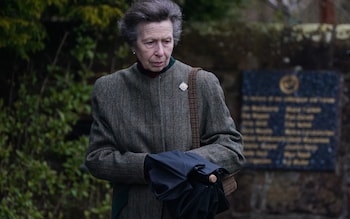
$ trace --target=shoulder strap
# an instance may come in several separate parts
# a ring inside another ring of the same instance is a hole
[[[197,148],[200,147],[199,123],[198,111],[197,100],[196,79],[196,76],[197,72],[202,68],[192,68],[192,69],[189,75],[189,79],[188,84],[189,84],[188,93],[189,102],[190,114],[190,119],[192,135],[192,145],[191,149]]]
[[[199,123],[197,100],[196,79],[196,72],[202,68],[192,68],[192,69],[189,75],[188,88],[188,93],[190,112],[190,119],[192,135],[192,145],[191,149],[194,149],[200,147]],[[221,181],[222,181],[223,191],[224,189],[225,196],[228,196],[232,194],[237,188],[237,183],[234,176],[234,173],[223,177]]]

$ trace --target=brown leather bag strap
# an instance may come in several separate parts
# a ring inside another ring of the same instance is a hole
[[[196,76],[197,72],[202,68],[192,68],[191,73],[190,71],[188,85],[189,85],[188,92],[189,103],[190,113],[190,119],[192,135],[192,149],[200,147],[199,120],[198,112],[197,99],[196,80]]]
[[[196,72],[202,68],[192,68],[192,69],[189,75],[188,88],[188,93],[190,112],[190,119],[192,135],[192,145],[191,149],[194,149],[200,147],[200,143],[199,126],[200,126],[199,121],[198,113],[196,85]],[[234,176],[234,174],[235,173],[224,176],[221,181],[222,181],[223,189],[226,196],[228,196],[232,194],[237,188],[237,183]]]

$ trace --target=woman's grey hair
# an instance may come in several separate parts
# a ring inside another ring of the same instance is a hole
[[[175,45],[179,42],[182,30],[182,13],[180,8],[177,4],[170,0],[142,0],[134,3],[125,14],[123,18],[119,23],[119,28],[121,36],[125,39],[130,46],[135,45],[137,38],[137,33],[136,28],[138,24],[145,22],[160,22],[166,20],[170,20],[173,25],[173,36]]]

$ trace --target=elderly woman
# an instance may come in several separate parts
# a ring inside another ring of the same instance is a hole
[[[95,84],[92,100],[92,112],[93,120],[90,136],[90,143],[86,156],[86,164],[91,174],[98,178],[107,180],[112,182],[114,186],[113,199],[113,217],[135,219],[142,218],[163,219],[172,218],[162,202],[156,199],[152,193],[147,176],[147,170],[144,165],[147,155],[173,150],[184,151],[190,151],[224,168],[230,172],[235,172],[240,169],[244,161],[241,135],[237,131],[224,100],[223,92],[217,79],[212,73],[202,70],[197,73],[198,105],[200,132],[200,141],[201,147],[191,150],[191,130],[187,86],[189,73],[192,67],[177,60],[172,57],[173,48],[180,40],[182,24],[182,14],[178,5],[169,0],[145,0],[134,3],[126,13],[119,26],[121,34],[126,40],[138,61],[129,67],[98,79]]]

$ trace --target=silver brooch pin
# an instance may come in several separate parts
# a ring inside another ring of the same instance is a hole
[[[179,86],[179,88],[183,91],[187,90],[188,86],[185,82],[182,82]]]

